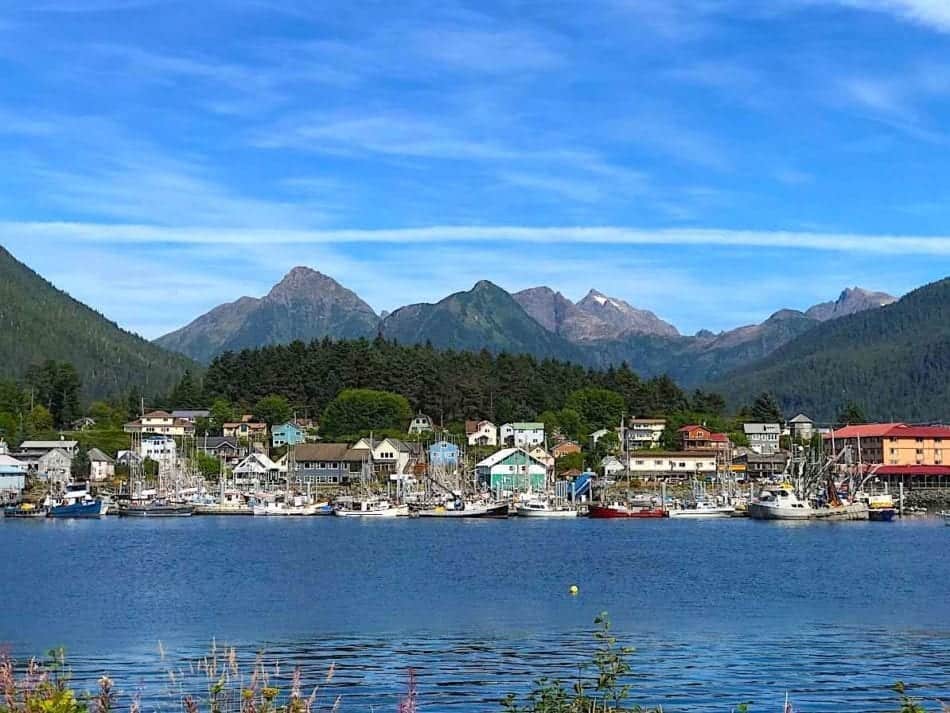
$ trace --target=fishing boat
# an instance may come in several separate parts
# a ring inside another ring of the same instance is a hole
[[[703,519],[726,518],[733,517],[736,511],[734,505],[720,505],[704,500],[698,500],[694,502],[688,503],[683,507],[669,510],[669,517],[676,519]]]
[[[461,498],[456,498],[447,501],[432,508],[423,509],[415,513],[418,517],[465,518],[507,518],[509,514],[509,507],[507,503],[500,503],[488,501],[482,502],[468,502]]]
[[[123,517],[156,518],[183,517],[191,517],[195,511],[195,505],[188,503],[174,502],[159,498],[155,499],[132,501],[120,505],[119,515]]]
[[[382,518],[405,517],[409,515],[409,506],[392,504],[387,498],[372,497],[364,499],[343,501],[340,507],[334,510],[335,516],[348,517],[373,517]]]
[[[51,503],[48,509],[48,516],[52,518],[98,518],[106,514],[109,506],[100,499],[92,497],[85,482],[66,483],[64,493],[60,499]]]
[[[278,495],[273,500],[256,502],[251,505],[251,512],[256,516],[306,516],[333,515],[333,508],[328,502],[314,503],[306,496],[296,495],[290,496]]]
[[[516,514],[520,517],[549,518],[570,518],[577,517],[577,510],[566,505],[559,504],[548,499],[536,498],[529,498],[519,503],[516,507]]]
[[[859,494],[856,499],[866,503],[868,507],[868,519],[872,521],[887,522],[893,521],[897,513],[897,509],[891,495],[887,493],[871,495]]]
[[[242,493],[233,489],[217,497],[207,493],[197,494],[189,502],[195,506],[195,515],[252,515],[252,509]]]
[[[679,519],[711,519],[732,517],[736,508],[730,504],[718,504],[707,497],[705,483],[694,478],[692,485],[692,498],[680,507],[669,509],[669,517]]]
[[[668,517],[668,511],[661,507],[637,507],[619,503],[615,503],[610,505],[600,505],[590,504],[588,511],[588,517],[596,519],[658,519]]]
[[[3,509],[3,514],[5,518],[27,519],[39,519],[46,518],[47,514],[47,509],[42,506],[38,506],[32,503],[20,503],[22,504],[8,506]]]
[[[846,502],[836,498],[838,502],[830,501],[826,504],[814,505],[810,501],[799,498],[794,488],[789,483],[764,489],[757,500],[748,504],[749,517],[760,520],[869,520],[869,508],[865,502]]]

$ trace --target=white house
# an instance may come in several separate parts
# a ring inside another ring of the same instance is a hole
[[[174,468],[177,457],[177,447],[175,439],[169,436],[156,435],[142,437],[138,455],[144,460],[149,459],[158,463],[159,473],[163,475],[170,473]]]
[[[252,452],[246,457],[234,468],[233,472],[236,482],[244,484],[253,484],[258,485],[264,482],[274,482],[281,478],[286,471],[286,466],[283,468],[263,453]]]
[[[434,430],[433,422],[431,418],[425,414],[419,413],[412,419],[408,428],[408,434],[418,434],[426,432],[430,432]]]
[[[658,419],[638,418],[629,420],[625,433],[628,449],[633,450],[658,447],[666,425],[665,419]]]
[[[637,452],[630,455],[629,462],[629,469],[632,476],[645,478],[656,477],[671,477],[687,478],[693,475],[706,475],[715,473],[717,469],[716,451],[664,452],[656,451],[654,452]]]
[[[608,477],[612,477],[624,472],[624,467],[620,459],[614,456],[605,456],[600,463],[600,467],[604,475]]]
[[[510,447],[521,448],[530,448],[544,443],[545,437],[544,424],[535,422],[515,422],[503,424],[500,429],[500,439],[502,443]]]
[[[479,421],[466,421],[466,434],[469,446],[497,446],[498,442],[498,429],[492,422],[485,420]]]
[[[151,434],[180,437],[194,434],[194,423],[184,418],[177,418],[173,414],[160,410],[156,410],[143,415],[140,419],[125,424],[123,430],[128,433]]]
[[[372,464],[372,472],[377,475],[400,476],[407,473],[414,455],[412,446],[400,440],[392,438],[386,438],[380,441],[364,437],[355,444],[352,450],[365,454],[367,462]]]
[[[101,450],[97,448],[93,448],[88,451],[88,456],[90,463],[90,470],[89,479],[93,482],[100,482],[109,480],[113,478],[115,474],[115,461]]]
[[[754,452],[765,455],[770,455],[776,453],[779,449],[779,443],[782,429],[779,423],[746,423],[742,426],[749,443],[749,446]]]

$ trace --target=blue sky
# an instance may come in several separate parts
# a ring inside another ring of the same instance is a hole
[[[40,0],[0,5],[0,243],[59,286],[131,329],[153,338],[241,294],[261,295],[291,267],[303,263],[333,276],[380,310],[440,298],[486,277],[511,290],[547,283],[578,300],[591,286],[658,313],[687,333],[759,321],[780,307],[803,308],[856,284],[899,294],[950,272],[950,3],[940,0],[617,0],[597,2],[381,2]]]

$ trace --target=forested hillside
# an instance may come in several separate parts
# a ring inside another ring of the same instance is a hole
[[[864,311],[824,323],[793,340],[764,359],[711,384],[711,388],[728,395],[731,402],[738,403],[761,391],[771,391],[779,400],[786,414],[803,411],[817,419],[830,419],[843,404],[852,402],[860,406],[868,418],[931,421],[950,421],[950,277],[911,292],[895,303],[875,310]]]
[[[84,398],[95,398],[126,393],[133,386],[148,394],[165,393],[177,382],[187,368],[196,366],[186,357],[168,352],[140,337],[124,330],[98,313],[59,290],[13,257],[5,248],[0,249],[0,377],[21,378],[31,366],[51,359],[71,363],[81,377]]]
[[[586,388],[608,388],[620,394],[629,415],[652,415],[685,410],[698,395],[688,396],[665,376],[643,381],[627,367],[595,372],[574,364],[550,360],[539,360],[531,356],[438,350],[430,346],[405,346],[381,339],[374,340],[297,342],[292,344],[225,354],[212,361],[204,382],[207,398],[223,398],[233,403],[252,404],[271,393],[285,396],[296,408],[305,407],[318,414],[343,388],[371,388],[403,394],[414,408],[446,423],[483,417],[498,422],[533,418],[543,411],[563,408],[571,392]]]

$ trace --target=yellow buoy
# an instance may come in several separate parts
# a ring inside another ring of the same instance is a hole
[[[573,596],[575,596],[579,593],[579,589],[577,585],[571,585],[569,589],[569,593]]]

